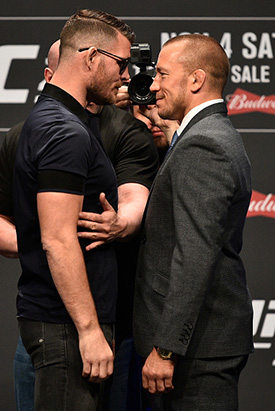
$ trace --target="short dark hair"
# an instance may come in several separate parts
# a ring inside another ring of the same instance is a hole
[[[118,31],[129,40],[131,44],[135,41],[136,36],[134,32],[129,25],[128,25],[122,20],[110,14],[103,11],[95,10],[84,9],[77,12],[74,16],[79,19],[92,19],[97,20],[103,22],[112,27]]]
[[[229,73],[230,65],[229,60],[223,48],[217,40],[209,36],[198,34],[191,34],[187,35],[180,35],[170,39],[164,44],[164,47],[177,42],[182,43],[183,51],[181,59],[184,65],[188,67],[188,70],[192,71],[198,69],[202,69],[210,75],[209,81],[212,87],[223,91]]]
[[[112,15],[103,11],[83,9],[71,16],[65,24],[61,32],[60,37],[61,44],[60,49],[61,56],[65,48],[70,47],[76,49],[87,46],[91,46],[91,44],[85,44],[91,36],[97,40],[97,44],[93,44],[98,47],[116,38],[118,32],[127,38],[132,45],[135,39],[135,34],[131,28],[123,21]]]

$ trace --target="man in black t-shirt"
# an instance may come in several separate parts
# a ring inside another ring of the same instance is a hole
[[[157,169],[157,160],[155,148],[150,134],[144,124],[134,119],[130,114],[118,109],[114,106],[106,106],[102,111],[100,118],[103,144],[113,163],[116,172],[119,189],[123,195],[123,190],[136,193],[135,189],[143,191],[145,195],[141,198],[142,202],[139,203],[140,196],[132,195],[132,200],[127,206],[134,204],[140,208],[140,216],[144,207],[149,190]],[[119,263],[119,290],[120,294],[118,311],[120,320],[119,334],[120,340],[131,335],[131,303],[132,285],[134,274],[134,261],[137,251],[136,244],[126,244],[127,250],[118,244],[116,247],[121,256]],[[18,139],[23,123],[12,128],[3,143],[1,150],[1,161],[0,178],[1,182],[0,189],[0,213],[9,216],[13,216],[11,187],[12,183],[12,172],[16,147]],[[16,243],[16,237],[15,233],[9,233],[9,228],[12,232],[12,225],[8,225],[8,231],[6,226],[4,234],[14,238],[13,243]],[[12,252],[15,257],[17,253],[16,247]],[[119,202],[122,211],[124,205]],[[4,241],[4,236],[0,238]]]
[[[76,234],[76,226],[79,212],[82,208],[98,213],[103,210],[98,198],[103,190],[110,205],[116,210],[116,192],[115,177],[111,164],[105,155],[95,125],[92,132],[88,126],[90,119],[84,109],[91,98],[98,103],[113,103],[129,56],[130,42],[127,37],[101,18],[101,13],[92,16],[81,12],[72,17],[61,33],[61,59],[51,84],[46,86],[23,128],[16,157],[14,176],[14,209],[20,258],[23,272],[19,282],[19,291],[17,304],[21,335],[36,368],[36,383],[35,402],[37,408],[50,409],[65,409],[64,401],[69,404],[69,409],[75,409],[81,401],[81,410],[96,408],[98,386],[89,382],[100,382],[112,373],[113,355],[105,339],[112,339],[110,324],[114,322],[115,285],[116,279],[113,247],[108,244],[89,253],[85,253],[86,239],[80,239],[81,249]],[[101,328],[106,330],[104,338]]]
[[[105,106],[100,116],[101,134],[103,145],[113,164],[116,174],[119,188],[128,187],[132,182],[149,189],[157,169],[157,157],[152,137],[144,124],[137,120],[131,115],[113,106]],[[119,372],[121,377],[122,371],[118,363],[120,354],[120,345],[123,352],[123,364],[127,361],[126,345],[129,352],[128,362],[131,358],[131,351],[134,356],[132,340],[132,300],[135,269],[135,263],[138,251],[138,237],[121,244],[118,240],[114,245],[117,257],[118,267],[118,290],[116,332],[116,342],[117,356],[115,360],[115,373]],[[13,217],[12,202],[12,177],[15,152],[20,132],[23,126],[23,122],[11,128],[4,140],[0,152],[0,213],[6,216]],[[23,348],[20,341],[15,360],[15,386],[19,399],[25,379],[18,381],[18,366],[22,367],[22,352]],[[139,392],[137,388],[131,392],[131,398],[124,396],[125,400],[133,407],[138,405]],[[132,376],[124,371],[126,379],[133,378],[133,373],[140,373],[136,366],[131,372]],[[28,380],[24,390],[25,393],[31,390],[32,384],[29,380],[29,373]],[[127,383],[119,389],[127,391]],[[28,364],[24,364],[23,369],[25,375]],[[116,378],[110,387],[113,392]],[[7,236],[7,228],[2,232]],[[127,367],[133,367],[129,361]],[[16,245],[16,235],[14,231],[15,242]],[[0,241],[4,242],[4,235]],[[138,381],[136,377],[134,385]],[[15,246],[15,256],[17,251]]]

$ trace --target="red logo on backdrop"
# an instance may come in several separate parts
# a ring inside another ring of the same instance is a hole
[[[247,217],[251,217],[262,216],[266,217],[275,218],[275,195],[271,194],[271,193],[267,195],[261,193],[253,190],[251,199],[249,207],[247,214]]]
[[[253,112],[261,112],[275,115],[275,95],[265,96],[264,95],[260,96],[257,95],[238,88],[231,97],[228,103],[227,102],[228,115],[232,115]]]

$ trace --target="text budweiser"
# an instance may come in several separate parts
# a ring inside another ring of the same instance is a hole
[[[275,218],[275,195],[274,195],[270,193],[266,195],[259,192],[253,190],[251,199],[247,215],[247,217],[262,216],[273,218]]]
[[[275,95],[267,96],[264,95],[260,96],[253,94],[241,89],[237,89],[230,99],[227,105],[228,110],[228,114],[231,115],[257,111],[275,115]]]

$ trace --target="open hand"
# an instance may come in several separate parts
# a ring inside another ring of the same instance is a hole
[[[105,194],[101,192],[99,199],[104,212],[100,214],[89,212],[80,212],[79,215],[78,226],[83,227],[89,231],[82,232],[78,232],[78,237],[90,239],[93,242],[85,248],[88,251],[97,247],[105,243],[113,242],[125,228],[125,224],[119,217],[117,213],[107,200]]]

